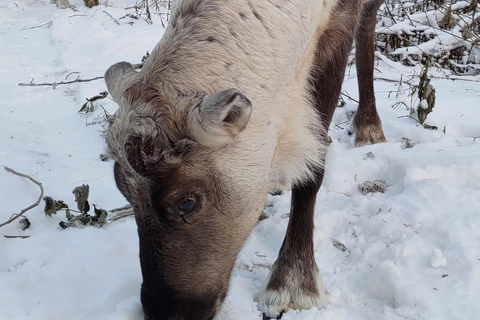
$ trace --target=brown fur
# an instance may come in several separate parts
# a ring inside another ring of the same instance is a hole
[[[94,6],[98,6],[99,5],[99,1],[97,0],[84,0],[84,3],[86,7],[91,8]]]

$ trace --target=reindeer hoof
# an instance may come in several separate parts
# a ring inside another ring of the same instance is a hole
[[[264,315],[263,320],[276,319],[280,319],[285,311],[289,309],[305,310],[314,307],[320,309],[328,303],[328,298],[324,291],[322,279],[320,273],[316,267],[309,276],[305,276],[304,272],[301,277],[298,274],[285,272],[285,269],[279,270],[275,263],[272,268],[269,280],[265,286],[260,291],[258,295],[258,303],[259,309]],[[271,278],[278,280],[277,272],[284,276],[284,280],[289,280],[283,286],[277,287],[278,283],[274,284],[275,290],[269,286]]]
[[[358,121],[356,117],[354,118],[347,131],[349,136],[354,135],[354,146],[357,147],[379,143],[386,142],[386,139],[382,127],[381,121],[377,115],[373,120],[371,119],[362,122]]]
[[[268,316],[264,313],[262,313],[262,320],[270,320],[274,319],[279,320],[282,318],[283,314],[283,312],[281,312],[278,316],[274,317]]]
[[[370,126],[362,128],[362,130],[356,130],[355,134],[354,143],[355,147],[359,147],[367,145],[371,145],[373,144],[386,142],[386,139],[383,132],[381,125],[379,126]]]

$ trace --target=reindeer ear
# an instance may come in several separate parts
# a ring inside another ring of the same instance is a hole
[[[252,105],[248,98],[236,89],[228,89],[217,93],[207,94],[199,106],[191,110],[189,118],[189,127],[194,139],[203,146],[215,148],[220,148],[233,141],[238,134],[245,129],[250,117],[252,109]]]
[[[136,72],[131,64],[127,62],[120,62],[113,65],[106,71],[105,76],[105,80],[107,88],[111,95],[114,101],[120,104],[120,100],[122,96],[126,89],[132,85],[137,78],[138,72]]]

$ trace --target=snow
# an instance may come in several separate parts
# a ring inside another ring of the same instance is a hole
[[[418,99],[410,98],[411,84],[417,84],[421,66],[406,67],[377,55],[376,76],[376,98],[387,140],[384,144],[354,148],[345,128],[356,104],[346,99],[346,107],[337,109],[329,133],[333,141],[329,148],[324,182],[317,198],[314,241],[316,257],[331,304],[321,310],[290,310],[284,314],[283,320],[308,319],[429,319],[477,319],[480,311],[480,166],[480,77],[470,76],[459,78],[444,70],[431,70],[432,84],[436,90],[436,106],[425,122],[440,129],[426,130],[409,117],[409,108],[418,105]],[[105,11],[117,20],[127,13],[128,0],[108,1],[108,5],[86,9],[79,0],[70,1],[80,11],[60,10],[45,0],[5,0],[0,3],[0,75],[0,164],[29,175],[43,184],[45,194],[66,201],[70,207],[76,207],[71,192],[76,185],[90,184],[90,202],[110,210],[127,204],[114,184],[111,161],[101,161],[99,155],[105,152],[103,109],[112,114],[117,108],[112,100],[98,100],[94,114],[77,113],[86,99],[106,90],[103,80],[59,86],[19,87],[19,82],[53,82],[101,76],[111,64],[123,60],[135,63],[156,44],[164,30],[157,15],[151,25],[141,19],[118,25]],[[62,212],[45,218],[42,203],[25,214],[33,225],[23,232],[17,221],[0,228],[0,235],[29,235],[27,239],[0,237],[0,319],[142,320],[139,292],[141,281],[135,220],[130,217],[99,227],[61,229],[57,224],[66,218]],[[230,290],[218,319],[262,319],[254,298],[264,282],[281,244],[288,220],[290,192],[280,195],[267,197],[266,219],[258,223],[238,257],[231,279]],[[0,168],[0,223],[34,202],[40,193],[37,186]],[[386,181],[385,193],[361,194],[357,185],[374,180]],[[355,69],[349,66],[343,89],[354,98],[358,98]]]
[[[437,268],[446,267],[447,263],[447,260],[443,255],[440,249],[436,248],[432,251],[432,256],[430,262],[430,263],[433,268]]]

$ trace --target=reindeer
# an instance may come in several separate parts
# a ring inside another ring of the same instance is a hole
[[[107,70],[105,79],[109,92],[120,107],[108,129],[107,145],[115,160],[114,175],[118,188],[134,208],[140,243],[140,258],[143,281],[140,294],[146,320],[213,320],[226,295],[230,276],[236,257],[263,209],[268,192],[292,189],[290,218],[284,241],[265,285],[258,296],[258,307],[268,316],[275,317],[290,308],[304,309],[324,306],[328,301],[314,256],[313,239],[315,198],[324,177],[324,161],[328,143],[327,131],[340,93],[348,56],[355,37],[360,96],[360,103],[350,128],[357,146],[385,141],[380,120],[376,111],[373,87],[373,35],[376,11],[383,0],[295,0],[182,0],[172,15],[165,33],[139,72],[126,62],[117,63]]]

